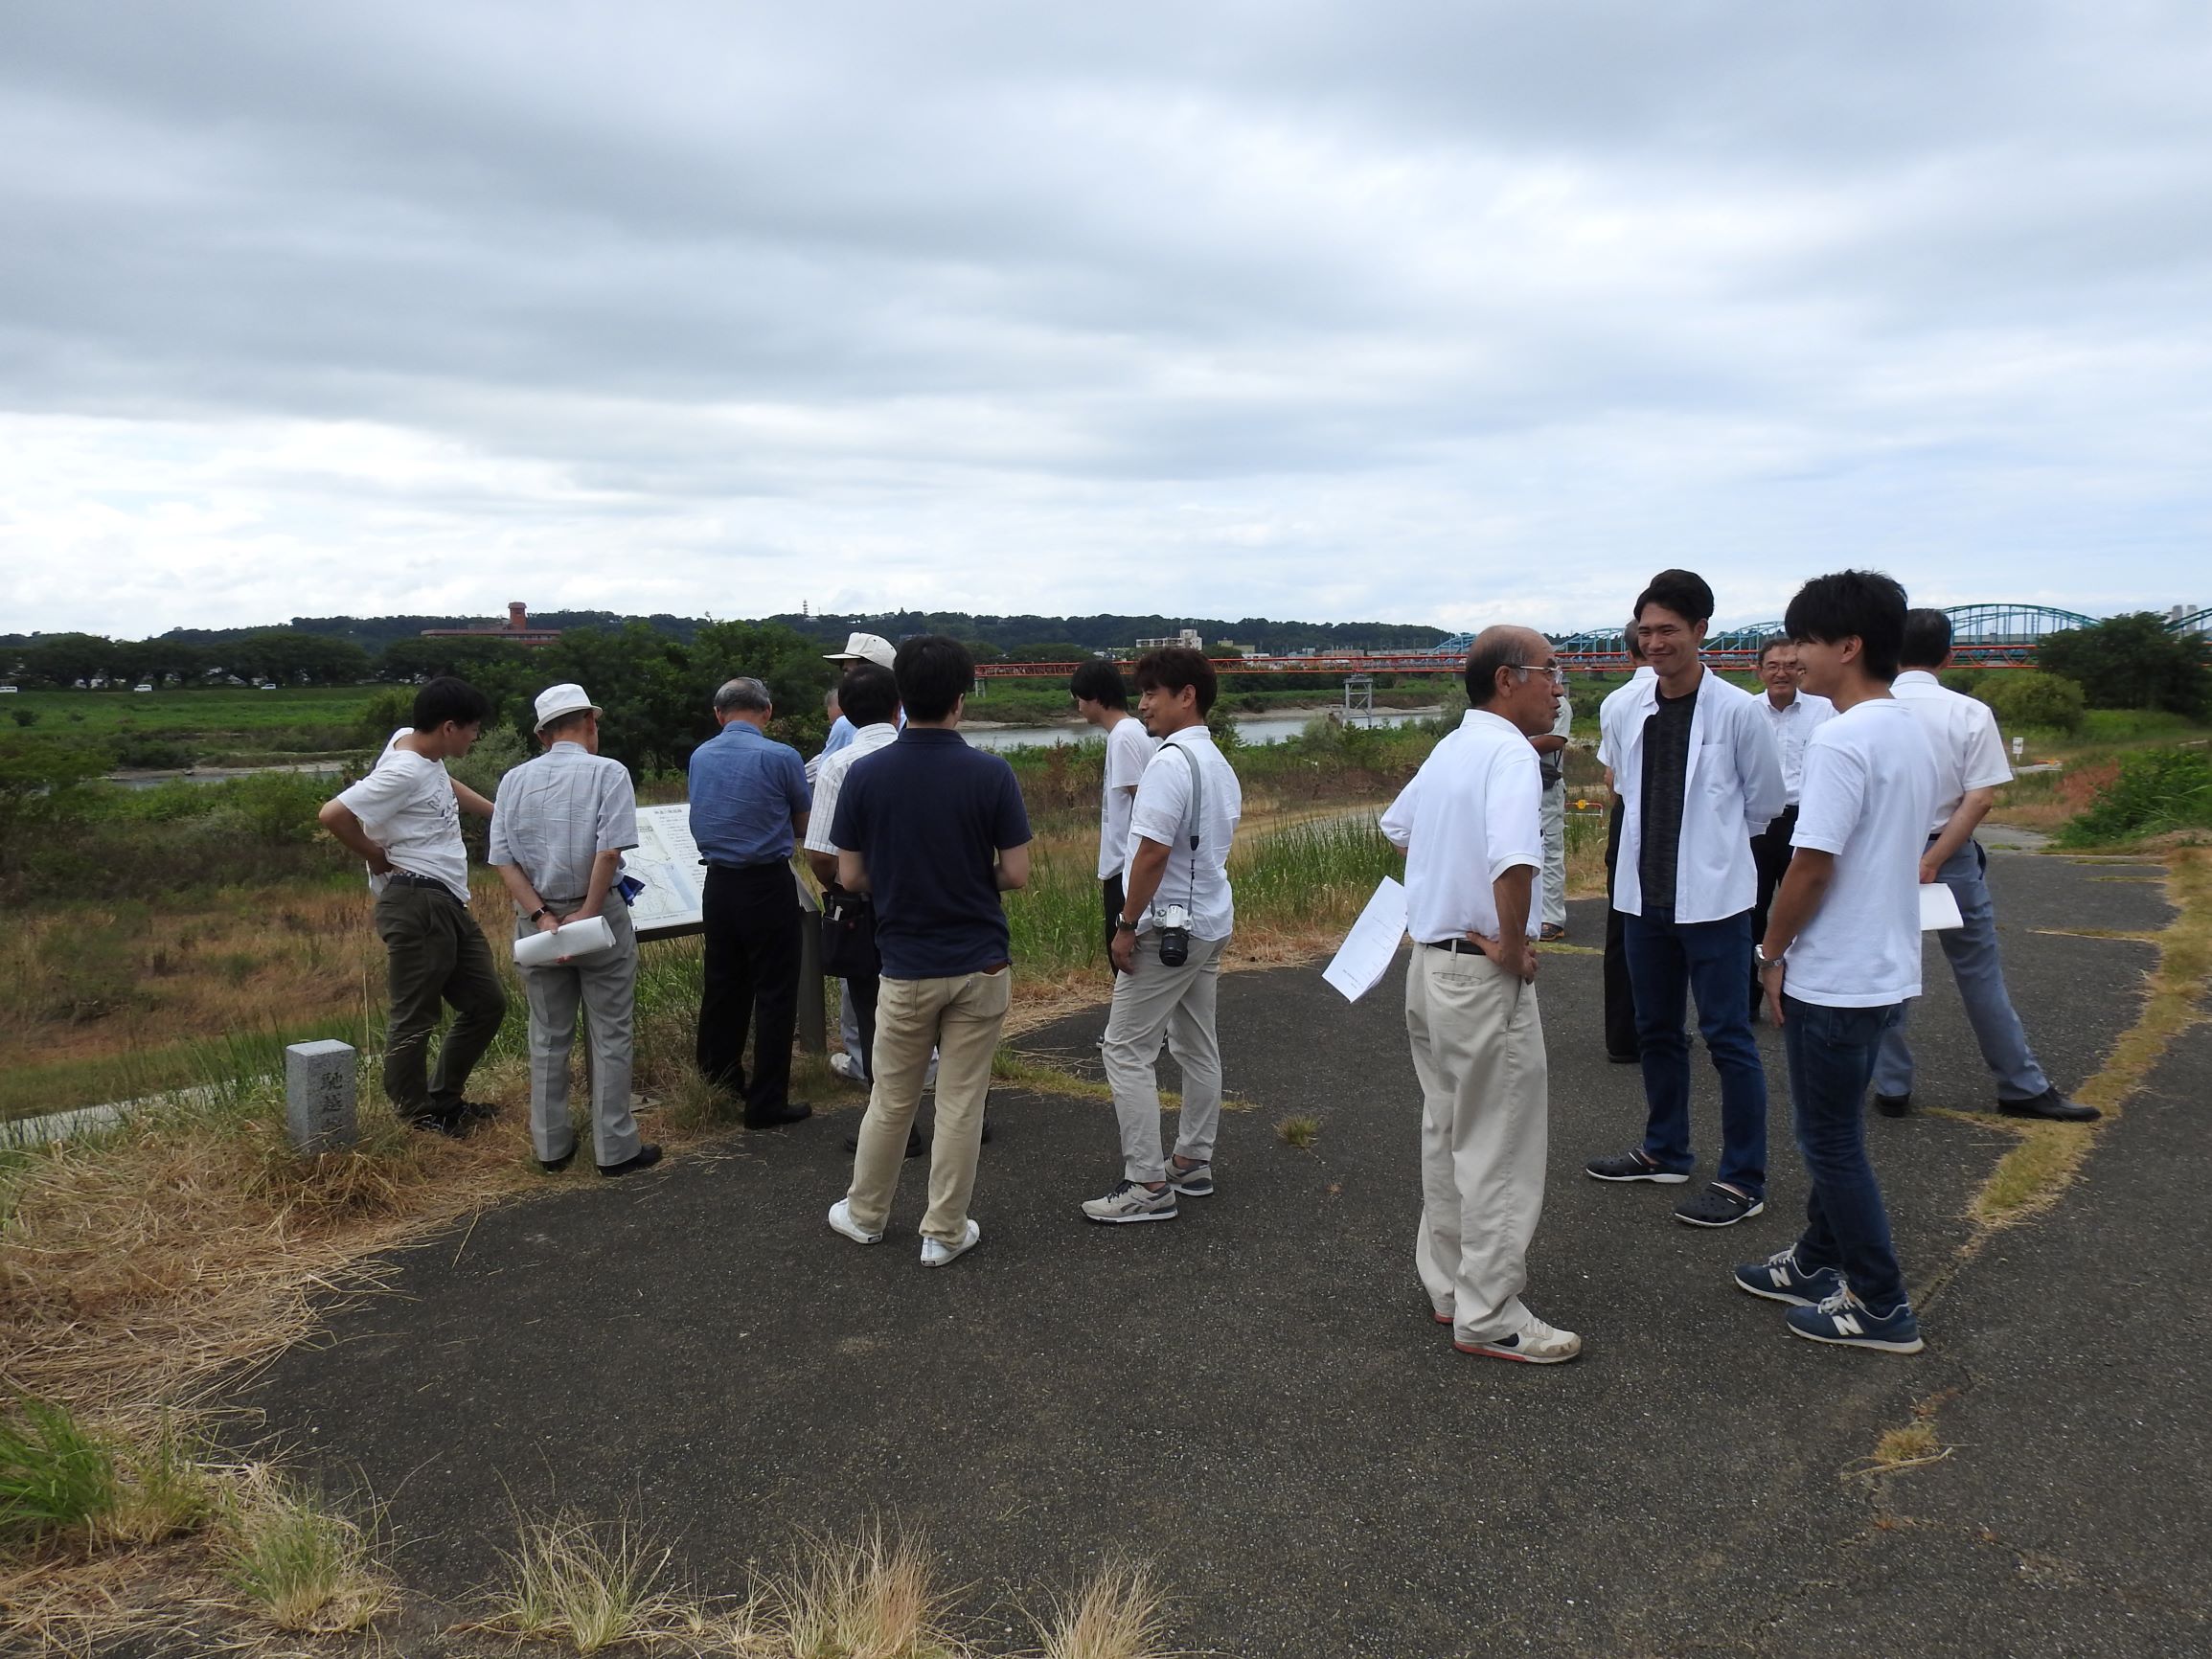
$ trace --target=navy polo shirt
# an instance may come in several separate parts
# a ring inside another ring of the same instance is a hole
[[[854,763],[839,793],[831,837],[838,847],[862,854],[873,895],[882,976],[898,980],[952,977],[994,968],[1010,959],[1009,931],[996,883],[996,852],[1027,844],[1031,834],[1017,783],[1010,766],[1000,757],[971,747],[952,729],[909,726],[894,742]]]

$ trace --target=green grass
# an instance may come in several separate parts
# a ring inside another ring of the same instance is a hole
[[[516,1547],[502,1553],[506,1580],[492,1592],[493,1622],[520,1637],[565,1637],[582,1655],[650,1634],[667,1607],[658,1586],[667,1572],[671,1552],[654,1549],[626,1523],[597,1530],[574,1515],[520,1522]]]
[[[7,716],[28,711],[38,716],[32,728],[42,735],[111,736],[129,729],[148,735],[190,735],[266,732],[298,726],[358,726],[372,699],[389,687],[283,688],[267,692],[238,688],[176,689],[139,693],[124,691],[25,691],[4,699]]]
[[[116,1452],[110,1442],[87,1429],[63,1406],[25,1396],[0,1416],[0,1535],[40,1538],[55,1533],[96,1529],[115,1507],[118,1493]]]
[[[373,1561],[367,1532],[320,1494],[265,1468],[252,1472],[227,1512],[220,1554],[230,1581],[271,1623],[287,1631],[336,1633],[361,1630],[390,1602],[390,1588]]]

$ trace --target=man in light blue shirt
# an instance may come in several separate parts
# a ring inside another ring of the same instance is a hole
[[[745,1126],[768,1129],[810,1117],[810,1107],[787,1099],[801,952],[801,920],[791,858],[796,838],[805,831],[810,804],[804,765],[795,749],[768,739],[764,731],[774,711],[770,694],[760,680],[741,676],[721,686],[713,702],[720,733],[693,752],[689,768],[692,832],[707,869],[702,906],[705,945],[696,1053],[698,1068],[712,1085],[743,1099]],[[748,1085],[741,1057],[748,1025],[754,1033],[754,1069]]]

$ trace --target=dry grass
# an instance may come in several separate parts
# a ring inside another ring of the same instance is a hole
[[[503,1553],[507,1580],[490,1595],[494,1610],[487,1627],[505,1629],[519,1637],[564,1638],[582,1654],[668,1632],[691,1632],[703,1628],[704,1618],[661,1589],[669,1570],[671,1552],[654,1546],[626,1521],[601,1530],[573,1514],[519,1523],[516,1548]]]
[[[849,1542],[813,1538],[785,1571],[770,1579],[760,1598],[777,1659],[963,1659],[970,1651],[950,1628],[950,1603],[955,1591],[942,1583],[936,1563],[919,1536],[891,1534],[876,1523]]]
[[[359,1631],[394,1602],[394,1587],[373,1560],[367,1532],[320,1494],[294,1483],[264,1465],[239,1469],[222,1517],[217,1552],[226,1579],[253,1609],[282,1631],[333,1634]]]
[[[1105,1566],[1080,1590],[1056,1606],[1050,1619],[1038,1621],[1042,1659],[1168,1659],[1173,1650],[1165,1647],[1165,1596],[1147,1565],[1117,1560]]]

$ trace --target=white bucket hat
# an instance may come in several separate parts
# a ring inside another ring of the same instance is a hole
[[[542,734],[547,725],[567,715],[586,711],[597,715],[604,712],[592,702],[579,684],[565,683],[549,688],[537,696],[535,706],[536,718],[534,730]]]
[[[867,660],[891,670],[895,665],[895,648],[888,640],[878,635],[863,632],[853,632],[849,636],[845,648],[838,652],[825,653],[826,660],[845,662]]]

